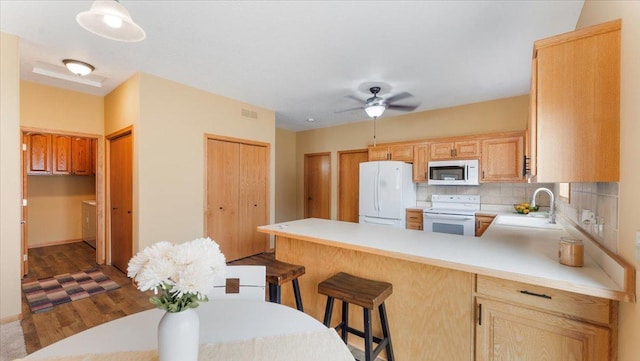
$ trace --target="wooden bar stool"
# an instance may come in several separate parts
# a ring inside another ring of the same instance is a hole
[[[365,361],[373,361],[382,350],[386,348],[387,360],[393,361],[394,359],[388,323],[384,301],[392,292],[392,284],[358,277],[341,272],[322,282],[318,286],[318,293],[328,296],[324,318],[325,326],[330,327],[334,299],[342,300],[342,315],[341,322],[334,328],[341,331],[343,341],[347,344],[347,334],[351,333],[364,338],[365,344]],[[350,303],[363,307],[364,332],[349,326],[348,319],[348,307]],[[381,338],[372,335],[371,318],[371,311],[377,307],[379,311],[382,329],[383,337]],[[373,348],[373,342],[377,343],[377,347]]]
[[[297,310],[304,312],[298,281],[298,277],[302,276],[305,272],[305,266],[290,264],[275,259],[275,255],[271,251],[251,256],[227,263],[230,265],[262,265],[266,266],[266,280],[269,285],[269,302],[281,303],[281,285],[289,281],[293,282],[292,283]]]

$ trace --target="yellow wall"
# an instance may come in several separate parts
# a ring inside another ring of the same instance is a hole
[[[20,91],[21,101],[20,105],[21,117],[20,124],[23,126],[91,134],[102,135],[104,131],[104,97],[96,96],[21,80]]]
[[[0,38],[0,199],[0,290],[0,323],[14,319],[21,313],[21,291],[20,287],[21,273],[20,257],[21,253],[20,236],[20,222],[21,218],[20,199],[20,169],[20,106],[19,55],[18,38],[12,35],[1,33]]]
[[[296,133],[288,130],[278,128],[276,131],[276,176],[275,193],[276,197],[275,202],[275,222],[282,222],[296,219],[296,137]]]
[[[28,176],[27,181],[27,196],[29,207],[27,223],[29,248],[62,241],[81,239],[81,200],[96,200],[96,177],[76,176]],[[101,136],[104,128],[104,97],[96,96],[30,82],[22,81],[20,91],[21,125],[24,127]]]
[[[522,130],[526,129],[529,109],[529,95],[519,96],[447,108],[378,119],[376,123],[376,138],[378,143],[416,140],[451,136]],[[337,219],[337,195],[338,175],[337,150],[362,149],[373,143],[373,121],[364,121],[344,125],[300,132],[297,133],[297,169],[304,170],[304,153],[331,152],[332,202],[331,211],[332,219]],[[304,214],[304,202],[303,191],[304,174],[301,170],[297,175],[297,217],[302,218]]]
[[[82,201],[89,200],[95,200],[95,176],[28,176],[28,200],[29,208],[27,225],[28,225],[29,248],[48,245],[62,241],[77,240],[82,239]]]
[[[274,217],[275,161],[275,112],[146,74],[140,74],[140,120],[134,131],[134,149],[137,153],[138,200],[138,244],[139,249],[162,240],[180,242],[203,236],[204,228],[204,205],[205,133],[263,142],[271,144],[270,189],[269,222],[273,222]],[[242,117],[242,108],[257,112],[257,119]]]
[[[581,28],[620,18],[622,19],[621,66],[621,110],[620,114],[621,128],[621,170],[619,186],[618,233],[618,254],[634,266],[637,271],[640,267],[635,243],[636,232],[640,232],[640,213],[637,208],[640,203],[640,170],[639,166],[640,152],[640,82],[640,11],[640,1],[598,1],[586,0],[577,28]],[[619,361],[636,361],[640,352],[640,303],[621,303],[619,316]],[[640,277],[636,277],[636,290],[640,290]]]

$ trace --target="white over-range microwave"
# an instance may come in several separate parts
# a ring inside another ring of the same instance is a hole
[[[429,161],[427,174],[428,176],[428,184],[433,185],[479,185],[479,163],[477,159],[472,160],[459,160],[437,161]]]

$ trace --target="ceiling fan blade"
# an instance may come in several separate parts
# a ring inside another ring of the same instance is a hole
[[[366,101],[359,98],[353,95],[346,95],[345,97],[352,99],[360,103],[365,103]]]
[[[356,108],[351,108],[338,111],[334,112],[334,114],[346,112],[350,111],[363,109],[363,107],[354,107]]]
[[[386,103],[390,104],[406,98],[413,97],[413,95],[407,92],[403,92],[401,93],[400,93],[385,99]]]
[[[387,105],[387,107],[388,109],[404,111],[413,111],[418,108],[418,105],[396,105],[390,104],[392,105]]]

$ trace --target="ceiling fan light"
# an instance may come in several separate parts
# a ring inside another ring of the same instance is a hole
[[[85,76],[91,73],[96,68],[90,64],[81,61],[70,59],[63,59],[63,63],[69,71],[79,76]]]
[[[145,39],[146,35],[143,29],[133,21],[128,11],[117,0],[95,0],[89,11],[82,12],[77,15],[76,19],[80,26],[90,32],[102,37],[113,40],[128,42],[136,42]]]
[[[376,118],[380,117],[384,112],[386,108],[383,104],[375,104],[367,106],[364,109],[368,116],[375,119]]]

